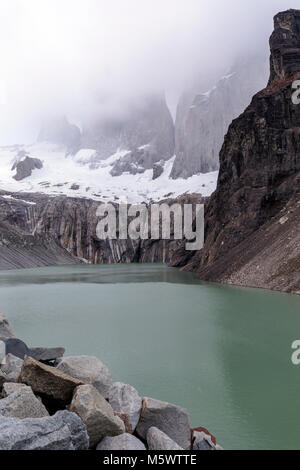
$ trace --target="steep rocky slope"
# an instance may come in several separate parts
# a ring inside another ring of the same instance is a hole
[[[219,166],[219,155],[228,127],[234,118],[238,117],[248,104],[253,94],[260,90],[267,83],[267,61],[263,58],[256,57],[239,60],[228,74],[220,79],[212,89],[205,93],[197,93],[190,91],[183,94],[178,104],[175,128],[175,149],[176,157],[171,174],[171,178],[187,178],[194,174],[208,172],[217,170]]]
[[[217,188],[208,205],[206,212],[204,249],[188,260],[182,252],[175,254],[171,264],[181,266],[186,264],[185,269],[196,271],[202,279],[232,283],[251,286],[264,287],[294,292],[300,291],[300,228],[299,224],[300,188],[300,106],[292,103],[292,82],[300,77],[300,10],[290,10],[277,14],[274,20],[275,29],[270,39],[271,56],[270,60],[271,70],[270,78],[267,88],[254,96],[250,105],[240,117],[234,121],[229,128],[220,155],[220,170]]]

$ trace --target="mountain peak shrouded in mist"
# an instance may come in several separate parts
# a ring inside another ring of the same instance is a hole
[[[38,135],[37,142],[46,142],[59,145],[65,147],[67,151],[74,153],[79,150],[81,137],[81,133],[79,128],[75,124],[70,124],[65,116],[59,117],[53,117],[45,121]]]
[[[197,0],[168,0],[147,2],[143,0],[116,0],[109,2],[102,0],[27,0],[3,0],[0,5],[0,16],[2,20],[0,35],[0,51],[2,62],[0,81],[0,145],[30,143],[34,141],[43,120],[52,115],[66,115],[70,121],[81,126],[91,115],[99,116],[99,108],[103,118],[123,112],[123,104],[137,97],[165,91],[168,103],[173,115],[180,95],[196,77],[202,91],[208,90],[232,65],[238,56],[246,52],[255,55],[267,52],[267,41],[272,29],[272,17],[279,11],[290,7],[289,0],[247,0],[243,2],[214,0],[210,2]]]

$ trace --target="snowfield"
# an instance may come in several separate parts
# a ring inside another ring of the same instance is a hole
[[[218,172],[195,175],[187,179],[181,179],[173,180],[169,178],[175,157],[166,162],[161,176],[155,180],[152,179],[153,170],[148,170],[142,174],[132,175],[128,173],[118,176],[111,176],[110,172],[113,163],[126,154],[129,151],[120,151],[105,160],[104,159],[96,169],[92,164],[95,150],[91,149],[82,149],[75,155],[66,155],[65,149],[49,143],[38,143],[28,146],[14,146],[0,148],[0,189],[12,192],[41,193],[53,196],[65,195],[71,197],[87,198],[99,201],[117,201],[131,204],[141,202],[158,201],[168,197],[176,197],[186,193],[196,193],[205,196],[210,196],[216,187]],[[21,151],[25,151],[28,157],[41,159],[44,168],[33,170],[32,175],[21,181],[15,181],[13,177],[16,171],[11,168],[20,159],[17,154]]]

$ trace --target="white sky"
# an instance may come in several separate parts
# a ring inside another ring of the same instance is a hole
[[[205,77],[229,67],[236,57],[242,54],[265,54],[268,50],[268,38],[273,28],[273,16],[279,11],[294,7],[290,1],[282,0],[25,0],[0,0],[0,145],[16,143],[29,143],[35,139],[41,120],[50,113],[63,113],[78,123],[87,114],[96,110],[99,102],[103,113],[117,111],[120,102],[140,93],[165,90],[173,107],[175,98],[195,76]]]

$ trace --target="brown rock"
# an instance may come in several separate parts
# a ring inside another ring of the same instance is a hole
[[[70,403],[74,390],[77,386],[82,385],[82,382],[50,366],[41,363],[30,357],[26,356],[21,371],[18,381],[30,386],[34,392],[42,395],[51,399],[66,403]]]
[[[120,418],[123,422],[125,426],[125,432],[129,434],[132,434],[133,430],[132,431],[132,426],[129,415],[126,413],[124,413],[114,412],[114,415]]]

